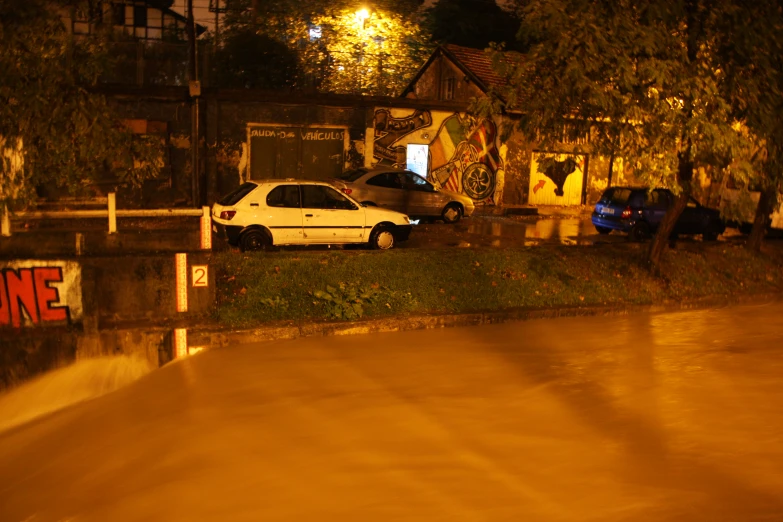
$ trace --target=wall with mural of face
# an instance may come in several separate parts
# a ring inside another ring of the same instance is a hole
[[[464,113],[410,109],[377,108],[374,117],[374,138],[373,165],[390,165],[405,169],[410,163],[419,164],[418,159],[424,144],[428,149],[428,162],[426,172],[418,172],[436,185],[450,191],[466,194],[479,204],[495,205],[501,203],[504,167],[496,124],[490,119],[477,119]]]

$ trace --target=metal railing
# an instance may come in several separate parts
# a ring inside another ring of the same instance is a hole
[[[94,218],[108,218],[108,234],[117,234],[117,218],[134,217],[138,218],[155,217],[200,217],[200,248],[204,250],[211,250],[212,246],[210,207],[204,206],[200,209],[116,209],[116,193],[109,193],[106,198],[94,198],[89,200],[89,204],[106,203],[106,209],[84,210],[46,210],[22,211],[14,214],[14,218],[39,219],[71,219]],[[12,237],[11,214],[4,206],[0,218],[0,237]]]

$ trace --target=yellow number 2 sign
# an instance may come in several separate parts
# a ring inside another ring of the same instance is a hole
[[[208,265],[192,265],[192,287],[208,287]]]

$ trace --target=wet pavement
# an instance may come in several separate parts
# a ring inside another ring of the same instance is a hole
[[[598,243],[610,243],[627,240],[624,234],[601,235],[595,230],[589,215],[543,216],[506,216],[476,215],[452,225],[437,221],[420,221],[414,228],[409,240],[400,246],[404,248],[427,248],[450,247],[475,248],[503,248],[515,246],[534,246],[548,244],[571,245],[590,245]]]
[[[0,434],[0,520],[9,522],[70,521],[442,521],[629,522],[783,521],[783,329],[779,328],[783,302],[698,311],[597,318],[568,318],[469,328],[302,339],[215,349],[164,367],[119,390]],[[38,395],[27,390],[31,408]],[[50,386],[45,375],[38,386]]]

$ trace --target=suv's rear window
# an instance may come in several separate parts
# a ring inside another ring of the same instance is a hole
[[[600,202],[603,204],[607,204],[626,205],[632,192],[632,190],[625,188],[611,188],[604,192],[601,198]]]
[[[219,203],[220,205],[227,206],[233,205],[237,203],[242,199],[250,192],[258,186],[254,183],[246,182],[220,200]]]
[[[350,182],[354,182],[367,173],[369,171],[365,168],[360,168],[353,170],[347,171],[340,176],[339,175],[339,179]]]

